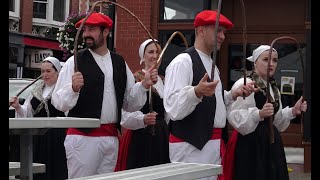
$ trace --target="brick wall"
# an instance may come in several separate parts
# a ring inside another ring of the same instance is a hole
[[[79,11],[79,0],[70,0],[70,6],[69,13],[78,13]],[[80,3],[84,3],[85,0],[80,0]],[[83,12],[86,12],[86,10],[83,10]],[[83,7],[83,8],[87,8],[85,7],[87,6]]]
[[[29,33],[31,34],[32,32],[32,27],[33,9],[33,1],[31,0],[22,0],[24,1],[20,1],[20,12],[21,10],[20,18],[21,16],[20,25],[20,32]]]
[[[126,11],[116,6],[116,19],[115,40],[115,44],[116,52],[123,56],[128,64],[133,73],[134,72],[142,68],[139,63],[140,57],[139,59],[138,50],[140,45],[145,39],[149,38],[148,34],[146,31],[138,21]],[[129,10],[139,19],[150,32],[151,30],[151,0],[118,0],[117,3],[123,6]]]

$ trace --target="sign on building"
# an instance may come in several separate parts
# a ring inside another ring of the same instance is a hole
[[[43,60],[44,59],[49,56],[53,56],[53,51],[51,50],[33,49],[29,49],[27,50],[26,51],[26,55],[25,59],[26,67],[35,68],[41,68],[41,64]]]

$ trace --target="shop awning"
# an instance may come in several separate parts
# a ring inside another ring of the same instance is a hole
[[[57,50],[61,50],[59,51],[63,50],[59,47],[60,43],[58,42],[56,42],[48,40],[39,39],[27,37],[24,37],[23,39],[23,43],[26,45],[31,46],[43,48]]]

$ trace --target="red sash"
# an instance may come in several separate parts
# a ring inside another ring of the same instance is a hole
[[[221,164],[223,168],[224,165],[224,161],[223,163],[224,156],[226,152],[226,149],[225,144],[222,138],[221,137],[222,133],[222,129],[220,128],[214,128],[213,131],[212,135],[210,140],[214,140],[219,139],[221,140],[220,145],[220,156],[222,159]],[[169,142],[172,143],[185,142],[185,141],[171,134],[170,134],[169,138]],[[222,174],[223,175],[219,175],[218,178],[220,180],[224,180],[224,175]]]
[[[85,133],[75,128],[68,128],[67,133],[67,135],[75,135],[92,136],[118,136],[118,132],[117,129],[116,124],[100,124],[102,125],[98,128],[95,128],[90,131],[89,133]]]
[[[214,128],[213,131],[212,135],[210,140],[219,139],[221,139],[222,129],[220,128]],[[169,142],[172,143],[185,142],[185,141],[177,137],[172,134],[170,134],[169,138]]]

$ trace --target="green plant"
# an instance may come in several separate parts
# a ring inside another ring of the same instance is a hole
[[[58,33],[57,34],[57,39],[60,43],[60,46],[63,50],[63,60],[67,60],[69,57],[73,55],[74,47],[75,35],[76,37],[77,29],[75,28],[75,24],[83,18],[86,17],[87,14],[83,14],[71,13],[64,23],[59,29]],[[86,46],[82,38],[82,31],[79,35],[78,40],[78,45],[77,49],[79,50],[85,48],[86,48]]]

